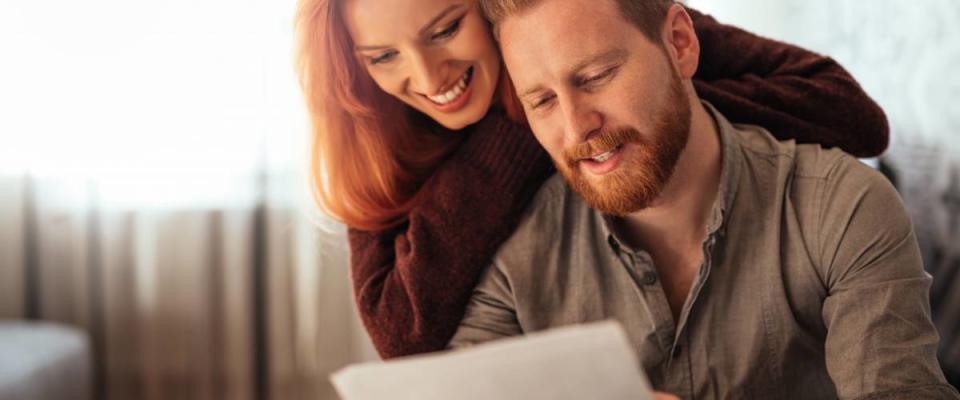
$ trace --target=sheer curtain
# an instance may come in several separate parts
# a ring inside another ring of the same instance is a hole
[[[960,238],[960,139],[956,133],[960,128],[960,108],[955,104],[960,96],[960,76],[954,70],[960,62],[960,3],[955,0],[870,0],[782,0],[773,2],[765,0],[688,0],[690,4],[716,16],[723,21],[736,24],[764,35],[802,45],[833,57],[846,67],[885,110],[890,120],[892,141],[889,151],[882,158],[895,176],[900,193],[913,220],[926,268],[935,277],[930,293],[935,322],[941,335],[940,359],[953,385],[960,385]]]
[[[315,213],[306,185],[306,120],[292,65],[292,0],[142,2],[109,0],[82,2],[58,0],[47,2],[12,1],[0,5],[0,162],[0,318],[54,320],[89,331],[95,355],[97,399],[255,399],[334,398],[326,375],[346,363],[374,357],[367,339],[355,318],[347,276],[345,239],[342,228]]]

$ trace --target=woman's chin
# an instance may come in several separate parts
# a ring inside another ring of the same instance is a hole
[[[490,100],[482,103],[473,103],[454,113],[440,113],[435,110],[430,110],[430,112],[425,112],[430,118],[446,128],[452,130],[460,130],[478,122],[486,115],[490,107]]]

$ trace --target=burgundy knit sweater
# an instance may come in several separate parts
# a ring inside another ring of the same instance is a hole
[[[467,138],[424,184],[425,200],[410,212],[404,224],[388,230],[373,232],[349,230],[352,279],[358,308],[366,328],[381,356],[387,358],[443,349],[456,330],[474,286],[500,244],[506,240],[517,225],[519,217],[543,181],[555,171],[549,157],[526,128],[510,123],[502,113],[495,110],[465,132]],[[837,146],[860,157],[879,155],[888,145],[888,125],[883,111],[868,97],[850,75],[833,60],[787,44],[765,39],[731,26],[719,24],[713,18],[690,10],[701,44],[700,68],[693,81],[700,97],[712,103],[731,121],[762,125],[779,138]]]

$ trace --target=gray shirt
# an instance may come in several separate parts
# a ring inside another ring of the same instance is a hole
[[[622,323],[654,388],[688,399],[790,399],[863,398],[960,399],[946,382],[936,359],[938,336],[931,322],[928,294],[931,279],[924,271],[910,221],[895,190],[884,177],[841,151],[777,140],[757,126],[733,125],[706,103],[719,128],[723,158],[720,188],[702,246],[704,258],[679,318],[675,321],[648,251],[631,247],[613,230],[610,218],[592,209],[556,175],[542,187],[515,234],[502,247],[474,293],[466,315],[450,345],[454,347],[566,325],[614,318]]]

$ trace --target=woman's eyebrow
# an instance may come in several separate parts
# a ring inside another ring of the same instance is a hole
[[[356,47],[355,45],[355,50],[360,51],[369,51],[385,49],[389,47],[389,46],[372,45],[372,46],[357,45]]]
[[[418,33],[419,36],[424,36],[441,20],[458,9],[462,8],[463,4],[454,4],[449,6],[431,19]],[[388,49],[391,46],[379,45],[355,45],[354,47],[356,51],[369,51]]]
[[[461,8],[462,4],[455,4],[449,6],[431,19],[419,32],[420,36],[426,35],[433,27],[435,25],[446,16],[460,8]]]

